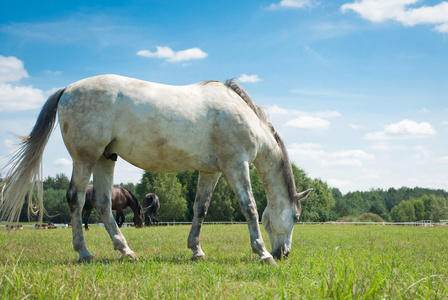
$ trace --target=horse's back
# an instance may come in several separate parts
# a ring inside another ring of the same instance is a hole
[[[219,171],[219,160],[242,152],[253,159],[257,146],[253,144],[258,140],[257,136],[260,132],[260,121],[246,103],[238,96],[221,83],[215,82],[200,83],[186,86],[172,86],[159,84],[113,75],[104,75],[82,80],[69,86],[60,101],[59,112],[59,120],[63,136],[70,154],[76,157],[86,156],[87,151],[92,157],[101,155],[105,151],[117,154],[129,162],[143,169],[155,171],[177,171],[185,169],[197,169],[207,171]]]

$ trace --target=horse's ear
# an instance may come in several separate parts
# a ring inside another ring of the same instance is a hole
[[[311,188],[307,190],[296,194],[295,196],[295,200],[297,201],[296,205],[297,209],[297,213],[294,217],[295,222],[298,222],[301,214],[302,209],[301,208],[301,204],[300,200],[306,198],[313,189]]]
[[[295,200],[300,201],[298,200],[305,199],[313,189],[311,188],[309,189],[296,194],[295,196]]]

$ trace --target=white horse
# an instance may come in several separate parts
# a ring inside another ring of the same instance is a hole
[[[191,230],[188,239],[188,246],[193,252],[192,260],[206,257],[200,246],[200,232],[212,194],[219,178],[224,173],[235,192],[248,223],[251,245],[254,253],[269,264],[276,264],[273,257],[280,258],[289,255],[294,224],[301,212],[299,200],[307,196],[310,190],[297,194],[291,167],[283,141],[272,125],[267,120],[261,108],[253,103],[246,92],[234,81],[221,82],[209,81],[186,86],[169,86],[113,75],[103,75],[76,82],[55,92],[46,102],[30,135],[24,138],[19,149],[9,164],[10,170],[5,179],[6,184],[0,209],[2,219],[6,218],[10,221],[18,219],[26,194],[29,201],[36,182],[41,192],[41,167],[43,151],[53,128],[58,114],[60,127],[65,145],[73,160],[73,171],[67,195],[71,218],[74,250],[79,253],[79,261],[89,261],[94,258],[87,248],[82,228],[82,211],[87,187],[92,173],[95,192],[94,204],[113,242],[114,248],[122,253],[122,257],[138,258],[130,248],[116,223],[111,210],[111,191],[115,163],[117,156],[142,169],[155,172],[174,172],[192,168],[200,171]],[[271,241],[272,253],[267,252],[259,227],[259,217],[251,188],[249,169],[251,162],[255,165],[264,183],[268,202],[262,221]],[[42,193],[38,193],[38,201],[43,212]]]

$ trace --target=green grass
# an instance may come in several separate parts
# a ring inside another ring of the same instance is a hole
[[[192,252],[186,247],[189,226],[154,227],[141,229],[129,228],[122,229],[130,246],[140,258],[137,262],[119,260],[120,254],[113,250],[112,244],[104,228],[93,227],[85,234],[89,249],[95,256],[95,262],[88,264],[77,264],[77,254],[71,248],[71,229],[43,230],[25,229],[8,234],[5,229],[0,231],[0,298],[5,299],[20,299],[28,297],[32,299],[152,299],[156,298],[181,299],[448,299],[448,259],[447,250],[448,228],[438,227],[411,227],[320,225],[297,225],[294,233],[293,248],[289,259],[280,262],[278,269],[256,262],[257,256],[251,253],[247,225],[206,225],[203,229],[201,244],[208,260],[196,263],[188,260]],[[269,243],[266,235],[265,242]]]

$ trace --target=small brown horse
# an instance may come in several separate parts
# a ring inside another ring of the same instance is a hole
[[[138,201],[134,195],[127,189],[123,187],[115,184],[112,188],[111,198],[112,200],[112,210],[116,210],[116,221],[118,226],[121,227],[125,220],[124,211],[125,208],[130,207],[134,213],[134,217],[133,219],[135,227],[139,228],[143,227],[143,222],[141,217],[142,209]],[[92,185],[89,185],[86,194],[86,199],[83,210],[83,214],[85,226],[85,229],[88,230],[88,220],[92,211],[94,207],[93,202],[95,195],[95,191]]]
[[[143,208],[144,206],[143,212],[145,224],[147,226],[151,226],[151,222],[154,221],[158,224],[159,223],[158,218],[158,211],[160,206],[159,199],[157,195],[152,193],[149,193],[144,197],[143,202]]]

